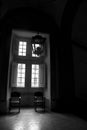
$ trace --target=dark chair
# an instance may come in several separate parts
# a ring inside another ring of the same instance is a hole
[[[43,111],[45,112],[45,99],[43,95],[43,92],[35,92],[34,95],[34,105],[35,111],[40,111],[38,110]]]
[[[12,91],[11,96],[9,100],[9,111],[10,113],[11,109],[15,108],[19,108],[18,109],[20,113],[20,106],[21,98],[21,94],[18,92],[13,92]]]

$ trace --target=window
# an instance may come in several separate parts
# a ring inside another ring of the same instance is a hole
[[[17,87],[25,87],[25,64],[18,64],[17,69]]]
[[[32,64],[31,69],[31,87],[34,88],[45,87],[45,70],[46,72],[45,68],[45,64]]]
[[[32,64],[32,69],[31,82],[31,87],[39,87],[39,65],[35,64]]]
[[[23,41],[19,41],[19,42],[18,55],[21,56],[26,56],[26,54],[27,42]]]
[[[15,38],[14,36],[12,47],[12,51],[13,59],[12,64],[11,81],[11,86],[14,87],[19,87],[17,88],[21,87],[24,88],[26,84],[26,86],[31,86],[31,88],[35,88],[44,87],[45,85],[45,78],[44,73],[45,75],[45,70],[43,66],[44,61],[44,57],[42,57],[46,55],[45,54],[44,47],[40,46],[42,45],[38,43],[39,44],[31,44],[31,38],[26,38],[26,39],[21,37],[17,37]],[[25,82],[28,81],[30,82]]]

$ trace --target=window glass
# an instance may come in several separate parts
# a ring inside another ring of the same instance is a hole
[[[26,70],[25,66],[26,68],[25,64],[18,64],[17,71],[17,87],[25,87],[25,68]]]
[[[31,87],[39,87],[39,65],[35,64],[32,64],[32,68],[31,81]]]
[[[27,42],[23,41],[19,41],[19,42],[18,55],[21,56],[26,56],[26,54]]]

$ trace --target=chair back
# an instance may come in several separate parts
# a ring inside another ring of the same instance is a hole
[[[36,97],[43,97],[43,92],[35,92],[34,95]]]
[[[18,92],[12,92],[11,95],[11,97],[21,97],[21,94]]]
[[[41,111],[45,111],[45,97],[43,97],[43,92],[39,91],[37,92],[35,92],[34,95],[34,105],[35,111],[38,111],[38,109],[41,109]]]

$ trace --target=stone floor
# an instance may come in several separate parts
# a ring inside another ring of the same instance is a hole
[[[64,114],[52,112],[38,113],[33,110],[35,109],[21,109],[20,113],[15,113],[16,111],[16,109],[14,113],[12,112],[11,114],[5,115],[0,116],[0,130],[87,130],[87,121],[73,115]]]

